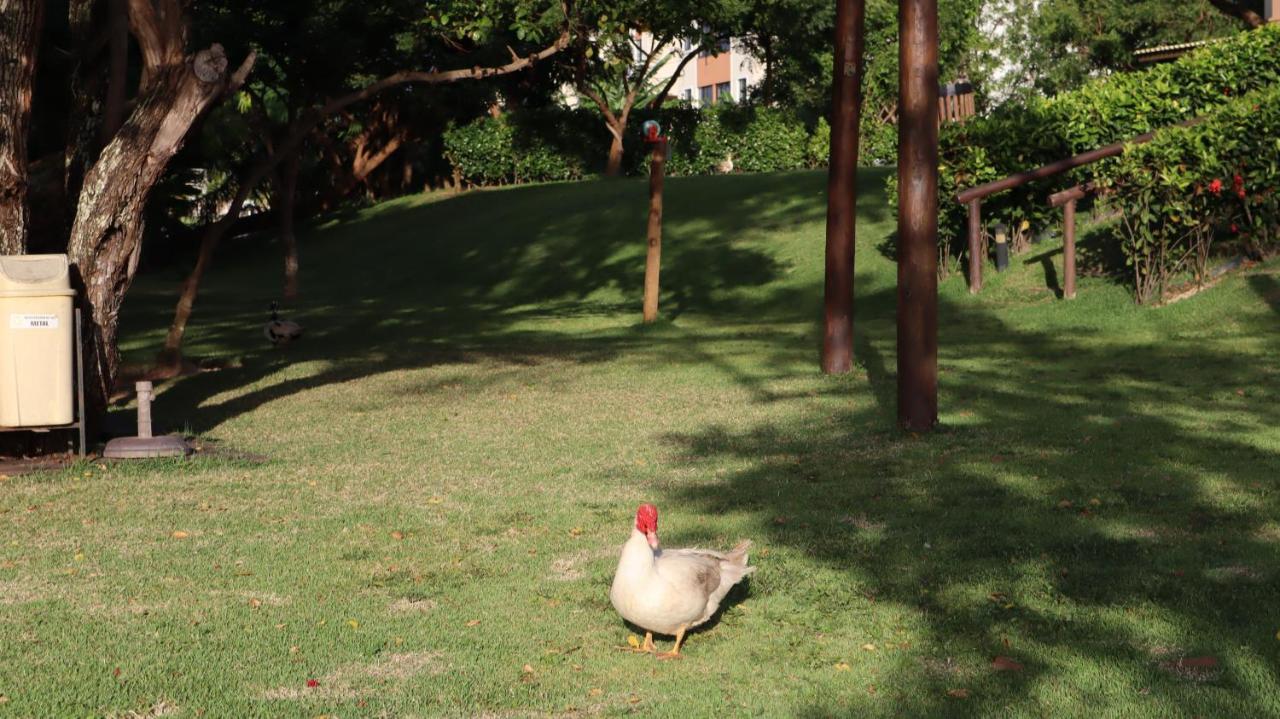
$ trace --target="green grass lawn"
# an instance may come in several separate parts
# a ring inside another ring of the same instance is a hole
[[[1041,244],[972,298],[958,276],[940,286],[941,431],[917,438],[895,430],[894,266],[883,250],[892,227],[877,171],[864,171],[858,243],[856,372],[840,378],[818,374],[826,175],[805,173],[669,180],[660,324],[639,325],[646,199],[643,181],[592,182],[396,200],[312,231],[303,238],[303,301],[289,313],[307,327],[300,345],[272,351],[260,331],[281,280],[274,245],[219,259],[190,327],[190,353],[240,361],[163,387],[154,411],[161,423],[199,436],[205,450],[194,460],[94,466],[0,481],[0,715],[27,716],[722,716],[1280,716],[1280,331],[1280,266],[1273,262],[1225,280],[1218,288],[1163,309],[1139,309],[1113,280],[1084,278],[1074,303],[1055,297],[1062,255]],[[663,662],[619,651],[630,633],[606,599],[617,553],[640,501],[658,504],[665,543],[721,546],[751,537],[757,573],[731,596],[719,622],[689,638],[683,661]],[[143,360],[159,346],[180,277],[178,270],[141,279],[126,306],[126,352]],[[1021,670],[994,671],[995,656],[1013,659]]]

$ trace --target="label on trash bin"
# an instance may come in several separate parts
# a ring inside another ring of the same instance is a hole
[[[57,315],[53,314],[10,314],[10,329],[56,329],[59,325],[59,319]]]

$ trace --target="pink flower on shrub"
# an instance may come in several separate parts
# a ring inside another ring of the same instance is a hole
[[[1230,226],[1230,231],[1234,234],[1238,234],[1239,230],[1237,225],[1235,223],[1231,223]]]
[[[1222,181],[1216,177],[1209,185],[1208,188],[1211,193],[1215,195],[1219,195],[1222,189],[1223,185]]]

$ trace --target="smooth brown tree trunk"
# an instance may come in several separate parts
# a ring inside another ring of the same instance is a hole
[[[0,4],[0,95],[0,254],[22,254],[26,252],[30,222],[28,190],[28,134],[30,123],[32,94],[44,0],[9,0]]]
[[[836,23],[836,48],[834,56],[833,85],[834,106],[832,116],[829,166],[824,303],[824,341],[822,353],[822,371],[829,374],[851,372],[853,365],[853,290],[855,259],[856,200],[865,14],[865,0],[838,0]]]
[[[647,247],[643,297],[643,322],[647,324],[657,321],[660,285],[663,199],[666,139],[654,143],[651,158],[649,190],[650,202],[647,231]]]
[[[166,52],[176,60],[152,65],[131,115],[85,175],[67,250],[77,269],[83,299],[88,311],[89,348],[85,368],[85,386],[95,415],[105,410],[119,366],[117,343],[119,311],[137,269],[143,229],[143,211],[150,192],[181,145],[193,122],[225,91],[226,56],[216,44],[187,61],[171,46]],[[236,73],[239,82],[248,73],[253,61],[252,55]]]
[[[300,152],[295,152],[285,160],[281,170],[277,209],[281,239],[284,250],[284,285],[283,296],[285,300],[291,302],[297,299],[299,292],[299,259],[298,246],[294,228],[294,220],[296,201],[296,192],[300,161]]]
[[[938,27],[937,0],[902,0],[899,6],[900,46],[899,99],[899,206],[898,210],[897,379],[898,419],[904,429],[917,432],[929,431],[937,424],[937,354],[938,92]]]

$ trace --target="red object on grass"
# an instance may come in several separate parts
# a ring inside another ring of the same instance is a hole
[[[314,679],[306,679],[306,686],[309,688],[314,688],[319,686],[319,682]]]
[[[1220,194],[1223,184],[1221,180],[1216,178],[1209,184],[1208,188],[1210,192],[1216,195]]]

